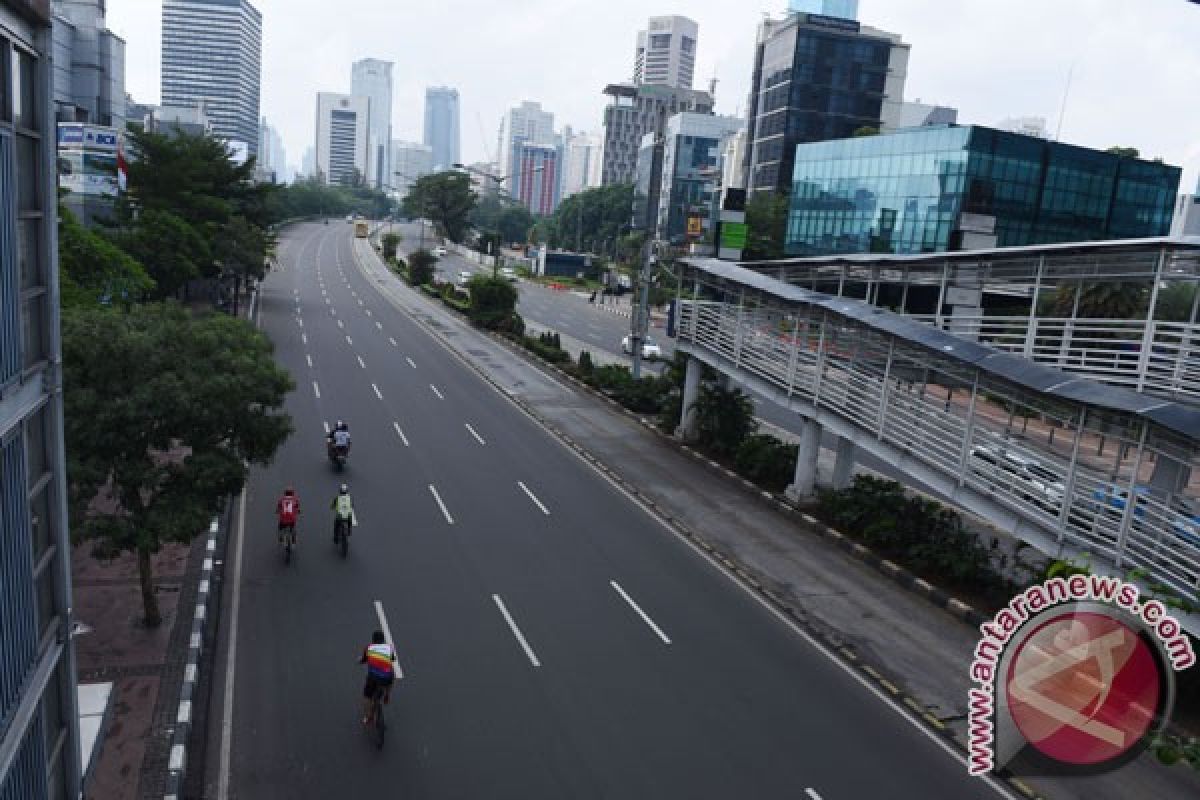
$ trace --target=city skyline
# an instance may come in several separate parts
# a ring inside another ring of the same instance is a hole
[[[364,17],[388,20],[388,4],[366,1],[354,17],[328,19],[319,52],[293,46],[308,33],[322,6],[310,0],[256,0],[264,19],[264,80],[262,113],[277,124],[293,157],[302,153],[311,135],[311,98],[317,90],[346,91],[340,78],[355,60],[370,56],[397,61],[393,138],[421,141],[424,92],[427,86],[450,85],[460,90],[462,155],[466,162],[495,160],[495,132],[505,110],[527,98],[554,109],[559,122],[583,130],[598,129],[604,112],[603,86],[629,77],[632,45],[650,14],[684,13],[698,23],[700,34],[695,73],[695,88],[706,88],[715,71],[719,80],[715,111],[722,114],[745,114],[759,11],[739,10],[713,0],[698,0],[685,8],[617,0],[599,13],[568,4],[529,2],[526,14],[489,6],[421,7],[406,11],[402,31],[455,30],[471,58],[447,59],[443,38],[397,33],[399,24],[353,25]],[[1200,172],[1200,110],[1177,101],[1191,92],[1189,77],[1200,70],[1200,54],[1188,44],[1200,37],[1200,10],[1183,0],[1150,4],[1143,8],[1115,7],[1097,0],[1066,0],[1047,9],[1033,0],[1020,0],[1003,8],[950,6],[933,0],[861,0],[858,17],[864,24],[899,33],[912,47],[907,98],[957,107],[961,123],[992,125],[1008,117],[1042,116],[1061,141],[1092,147],[1131,146],[1184,168],[1184,186],[1194,185]],[[157,101],[159,44],[157,1],[112,0],[108,5],[109,27],[127,40],[128,90],[141,102]],[[565,25],[588,33],[546,45],[545,59],[491,59],[488,43],[498,35],[548,33]],[[475,24],[463,27],[460,18],[465,8],[474,14]],[[1069,73],[1070,83],[1065,118],[1059,123]],[[1167,107],[1171,109],[1171,124],[1155,124]],[[971,30],[989,30],[987,37],[962,35]]]

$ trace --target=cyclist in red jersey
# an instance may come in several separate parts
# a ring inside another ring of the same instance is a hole
[[[292,545],[296,544],[296,524],[300,510],[300,503],[293,488],[289,486],[285,490],[283,496],[277,501],[278,533],[279,542],[283,543],[285,530],[290,535]]]

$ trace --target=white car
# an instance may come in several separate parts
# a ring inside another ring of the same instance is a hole
[[[458,273],[458,281],[459,285],[466,285],[470,281],[472,277],[472,272],[465,270],[463,270]]]
[[[660,347],[656,341],[649,337],[645,337],[642,342],[642,359],[653,360],[662,359],[662,352]],[[631,336],[627,335],[622,340],[621,346],[624,354],[632,354]]]
[[[436,256],[441,257],[445,257],[447,254],[447,248],[443,246],[438,246],[434,248],[433,253]]]
[[[500,275],[511,282],[518,282],[518,277],[516,271],[511,267],[502,267],[500,270]]]

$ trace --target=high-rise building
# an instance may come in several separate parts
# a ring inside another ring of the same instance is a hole
[[[994,126],[998,129],[1010,132],[1046,139],[1050,138],[1045,117],[1037,116],[1023,116],[1003,119]]]
[[[0,0],[0,57],[6,86],[0,92],[0,799],[81,798],[81,762],[72,628],[63,425],[63,387],[59,324],[58,271],[56,261],[55,110],[53,95],[51,15],[48,2]]]
[[[125,42],[105,27],[105,0],[53,0],[54,98],[57,120],[111,127],[119,131],[125,130]]]
[[[434,171],[447,170],[460,161],[460,128],[459,95],[457,89],[446,87],[429,87],[426,91],[424,125],[424,144],[430,146],[433,152]]]
[[[667,121],[663,145],[656,237],[676,244],[699,238],[707,224],[719,175],[719,161],[724,146],[745,124],[741,118],[692,113],[679,113]],[[698,231],[694,224],[698,221],[701,227]]]
[[[308,180],[316,177],[316,150],[314,146],[308,146],[305,150],[301,160],[300,175]]]
[[[922,103],[918,100],[885,104],[884,115],[880,129],[884,131],[915,127],[939,125],[952,125],[957,123],[958,110],[951,107]]]
[[[861,127],[881,127],[888,114],[885,103],[902,103],[909,48],[897,35],[866,27],[853,20],[797,12],[782,19],[767,19],[760,23],[748,110],[747,189],[752,192],[767,191],[787,192],[790,188],[795,147],[800,143],[848,137]]]
[[[204,107],[216,135],[231,141],[244,143],[249,155],[257,155],[260,100],[262,34],[262,14],[247,0],[163,0],[161,76],[163,105],[188,108]]]
[[[423,144],[398,140],[393,140],[391,150],[391,160],[393,176],[391,184],[402,194],[406,194],[413,183],[422,176],[429,174],[433,171],[433,149]]]
[[[744,126],[732,136],[727,139],[722,149],[721,164],[721,184],[724,189],[745,189],[745,154],[747,146],[747,139],[746,130]]]
[[[368,127],[368,160],[366,174],[371,185],[378,187],[392,184],[390,160],[391,128],[393,97],[393,62],[370,58],[357,61],[352,66],[351,95],[370,97],[370,119]]]
[[[635,182],[639,150],[644,135],[649,132],[662,133],[669,116],[682,112],[712,113],[713,99],[707,92],[653,85],[609,84],[603,92],[610,98],[603,117],[605,128],[602,154],[601,185]]]
[[[857,20],[858,12],[858,0],[789,0],[789,11],[795,13],[809,13],[850,20]]]
[[[584,132],[576,133],[567,125],[563,132],[563,182],[561,194],[564,198],[589,188],[600,186],[601,169],[602,141],[598,136]]]
[[[1181,169],[1173,166],[978,126],[940,126],[908,129],[876,135],[802,144],[796,148],[794,178],[785,237],[787,253],[799,256],[866,252],[903,254],[1055,243],[1163,236],[1169,234]]]
[[[638,31],[633,78],[634,84],[661,85],[690,90],[693,86],[698,30],[697,23],[686,17],[673,15],[649,18],[647,30]]]
[[[270,174],[272,180],[281,183],[286,182],[289,176],[285,151],[282,138],[277,129],[270,125],[264,116],[261,121],[257,162],[259,168]]]
[[[1178,195],[1170,232],[1171,236],[1200,236],[1200,184],[1195,195]]]
[[[317,96],[316,147],[316,173],[328,185],[357,185],[366,181],[367,174],[370,108],[370,101],[367,97],[320,91]]]
[[[535,215],[548,215],[553,213],[560,199],[559,192],[561,184],[560,151],[557,146],[523,142],[518,145],[514,156],[512,176],[512,195],[522,203]]]
[[[510,109],[503,117],[500,130],[497,151],[499,168],[501,175],[514,175],[510,188],[516,195],[515,168],[518,147],[523,144],[552,145],[555,141],[553,113],[542,110],[540,103],[525,101],[520,106]]]

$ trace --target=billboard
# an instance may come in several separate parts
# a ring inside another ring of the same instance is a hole
[[[120,193],[119,163],[120,137],[114,128],[73,123],[59,123],[57,134],[58,138],[57,167],[60,187],[74,193],[96,196],[115,197]]]

